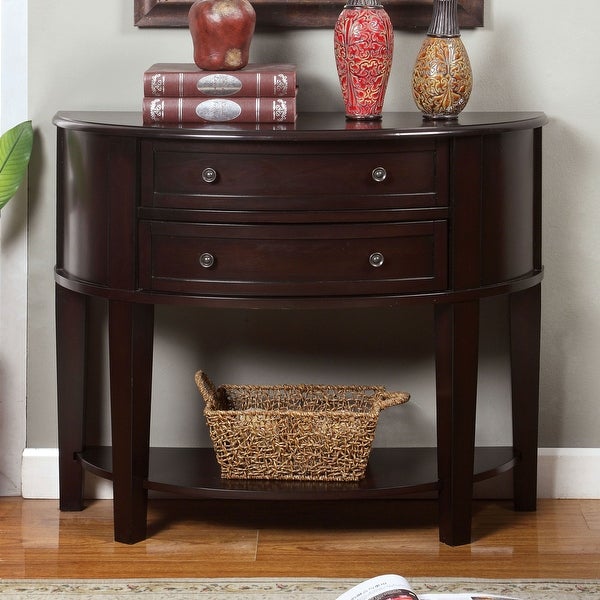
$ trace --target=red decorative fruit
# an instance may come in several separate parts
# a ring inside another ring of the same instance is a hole
[[[194,47],[194,61],[199,68],[207,70],[239,70],[248,64],[250,46],[255,27],[256,17],[254,9],[248,0],[197,0],[190,8],[188,19]]]

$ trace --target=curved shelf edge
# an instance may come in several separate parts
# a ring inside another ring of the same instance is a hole
[[[305,296],[290,297],[238,296],[205,296],[163,293],[135,290],[114,289],[78,279],[61,269],[55,269],[55,283],[71,291],[95,297],[128,302],[179,305],[193,305],[205,307],[292,309],[372,307],[385,306],[394,307],[399,305],[426,302],[434,304],[441,303],[459,302],[519,292],[541,283],[544,273],[543,268],[526,274],[518,278],[473,289],[454,290],[410,294],[361,296],[325,296],[321,297]]]
[[[275,480],[222,480],[212,448],[150,448],[150,473],[145,485],[146,489],[199,498],[215,498],[273,500],[294,499],[303,500],[323,500],[391,498],[409,494],[435,491],[438,489],[436,448],[373,448],[365,478],[357,482],[287,481]],[[494,477],[513,468],[517,460],[511,447],[480,447],[475,449],[475,465],[474,482]],[[112,480],[112,454],[110,446],[88,448],[77,456],[84,469],[100,477]]]

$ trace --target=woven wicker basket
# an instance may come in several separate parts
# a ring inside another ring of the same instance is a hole
[[[356,481],[364,477],[380,410],[388,407],[405,403],[409,400],[409,394],[401,392],[387,392],[383,386],[284,385],[270,386],[227,385],[216,388],[204,372],[200,371],[195,374],[196,384],[206,403],[204,412],[217,459],[221,468],[221,476],[226,479],[271,479],[294,480]]]

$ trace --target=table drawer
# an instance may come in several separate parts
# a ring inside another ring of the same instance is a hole
[[[364,208],[367,203],[370,208],[390,208],[440,206],[447,204],[445,191],[440,189],[445,186],[446,151],[429,142],[423,142],[403,151],[385,152],[374,146],[352,153],[336,152],[328,153],[302,152],[302,145],[292,152],[286,147],[279,153],[255,148],[241,154],[237,147],[231,153],[221,148],[204,151],[191,151],[165,144],[145,147],[143,153],[145,172],[149,174],[142,185],[142,205],[147,207],[207,210],[320,210],[337,209],[342,205],[348,209]]]
[[[260,296],[365,295],[392,294],[441,290],[447,286],[447,221],[435,221],[366,225],[262,225],[208,225],[145,221],[140,224],[140,257],[139,284],[143,290],[206,295]]]

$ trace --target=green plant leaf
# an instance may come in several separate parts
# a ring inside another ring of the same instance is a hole
[[[26,172],[31,153],[33,142],[33,131],[31,121],[25,121],[5,132],[0,138],[0,209],[13,197],[21,183]]]

